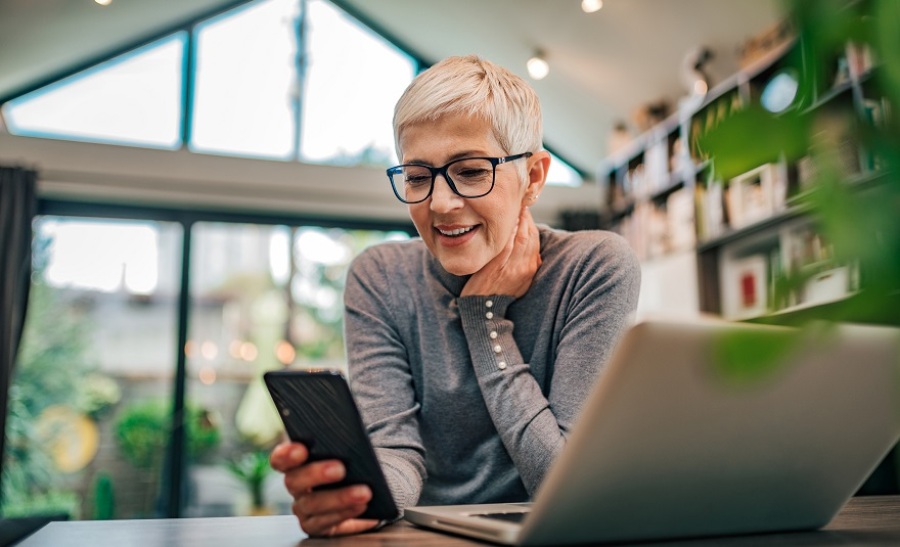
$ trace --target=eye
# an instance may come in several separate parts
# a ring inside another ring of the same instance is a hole
[[[419,174],[415,174],[411,175],[407,175],[404,182],[408,185],[421,185],[430,183],[431,178],[429,175]]]
[[[480,178],[488,176],[489,172],[488,170],[479,168],[467,168],[459,171],[458,176],[468,178]]]

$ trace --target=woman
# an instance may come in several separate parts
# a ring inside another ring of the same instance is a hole
[[[542,148],[542,124],[539,100],[528,84],[507,70],[473,56],[448,58],[419,75],[400,98],[394,114],[395,141],[402,165],[387,170],[395,193],[407,206],[421,239],[371,247],[354,260],[349,273],[345,295],[345,324],[351,386],[398,506],[524,501],[533,494],[558,453],[599,370],[637,305],[640,266],[624,240],[610,232],[564,232],[536,226],[527,207],[536,201],[546,181],[551,156]],[[365,485],[313,492],[314,487],[340,480],[345,470],[338,461],[307,463],[305,446],[285,443],[272,451],[272,466],[283,473],[301,527],[310,535],[352,534],[376,527],[377,522],[357,519],[372,494]]]

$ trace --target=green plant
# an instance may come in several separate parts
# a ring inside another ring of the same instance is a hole
[[[77,516],[80,504],[73,488],[69,489],[67,484],[69,477],[58,469],[48,451],[47,443],[39,435],[38,420],[44,411],[55,405],[81,410],[83,379],[92,367],[86,350],[92,327],[75,308],[61,304],[58,292],[44,282],[43,277],[52,241],[38,236],[34,243],[34,272],[26,325],[9,392],[8,413],[5,431],[6,435],[2,485],[3,515],[19,516],[42,512],[64,512],[73,517]]]
[[[163,399],[151,399],[131,403],[120,414],[115,425],[116,440],[120,450],[133,466],[143,469],[158,469],[162,461],[163,454],[170,435],[172,418],[169,401]],[[185,428],[188,452],[193,457],[201,457],[216,447],[220,441],[220,433],[219,428],[208,411],[189,403],[185,408]]]
[[[115,515],[114,494],[112,480],[106,473],[102,473],[97,476],[95,483],[94,518],[98,520],[106,520],[113,519]]]
[[[227,469],[247,486],[251,495],[252,506],[256,508],[265,506],[264,493],[264,485],[265,479],[271,471],[269,460],[269,455],[267,451],[253,451],[255,452],[245,453],[227,461],[226,464]]]

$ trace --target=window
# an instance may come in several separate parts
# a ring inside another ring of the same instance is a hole
[[[210,516],[254,513],[252,479],[262,473],[262,499],[269,512],[290,513],[290,500],[277,475],[269,473],[268,452],[282,427],[260,378],[264,371],[285,366],[346,369],[342,325],[344,280],[350,260],[366,246],[386,240],[409,238],[407,232],[184,220],[191,225],[191,260],[185,378],[177,378],[180,291],[184,273],[181,258],[185,232],[180,222],[41,216],[35,222],[33,283],[25,334],[11,388],[3,482],[2,515],[9,517],[63,512],[76,519],[165,517],[169,475],[164,475],[163,460],[170,438],[175,383],[185,382],[186,475],[181,482],[189,489],[180,516]]]
[[[8,517],[42,513],[67,513],[73,518],[132,518],[153,517],[158,496],[163,454],[171,417],[172,379],[175,368],[175,324],[182,235],[180,224],[159,222],[91,220],[46,215],[35,220],[34,271],[26,328],[11,388],[3,482],[3,515]]]
[[[195,151],[264,157],[274,159],[291,159],[295,143],[296,111],[296,61],[297,55],[296,32],[299,4],[298,0],[266,0],[243,7],[201,24],[197,27],[196,68],[191,147]]]
[[[18,135],[58,137],[99,142],[130,144],[171,149],[181,145],[181,126],[182,82],[185,34],[178,33],[36,91],[10,101],[2,109],[10,132]]]
[[[408,57],[325,0],[308,0],[307,53],[309,63],[306,75],[301,129],[300,156],[302,160],[345,165],[367,164],[387,166],[397,163],[393,140],[392,119],[394,105],[415,75],[415,63]]]
[[[211,452],[190,457],[189,482],[194,487],[187,510],[187,516],[213,516],[267,512],[290,514],[291,501],[279,476],[269,471],[268,455],[284,429],[261,379],[264,371],[286,367],[346,369],[342,327],[344,278],[351,259],[365,246],[388,239],[409,237],[402,233],[315,227],[203,222],[194,225],[191,278],[191,303],[186,386],[188,398],[206,411],[221,433],[221,443]]]
[[[398,163],[393,140],[392,117],[395,103],[416,74],[417,62],[327,0],[257,0],[196,24],[192,51],[187,51],[187,31],[180,32],[4,104],[2,113],[11,134],[177,149],[185,144],[195,152],[350,166],[386,166]],[[550,184],[577,186],[583,181],[575,169],[554,158],[548,178]],[[185,107],[184,77],[187,55],[194,61],[190,108]],[[190,111],[189,143],[182,143],[183,124]],[[302,75],[297,71],[301,58],[305,65]]]
[[[581,186],[583,179],[579,173],[567,163],[562,160],[555,155],[551,153],[551,162],[548,176],[547,183],[552,185],[567,186]]]

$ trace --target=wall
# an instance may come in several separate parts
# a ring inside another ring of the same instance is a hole
[[[39,193],[41,197],[135,205],[162,206],[191,209],[215,209],[238,212],[294,214],[364,220],[408,221],[407,210],[393,195],[383,169],[367,167],[341,167],[199,154],[184,150],[170,151],[16,136],[0,132],[0,163],[25,165],[39,170]],[[537,222],[556,224],[559,210],[599,207],[599,194],[595,185],[586,184],[578,188],[548,186],[532,210]]]

